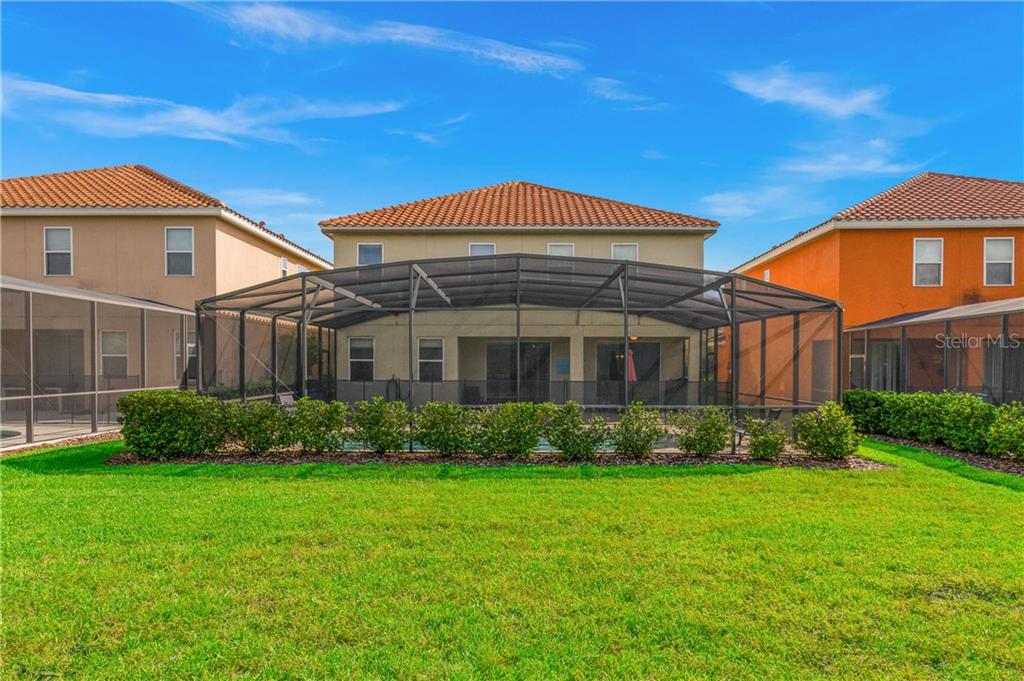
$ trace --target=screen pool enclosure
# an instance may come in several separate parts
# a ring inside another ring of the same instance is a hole
[[[710,404],[733,406],[802,408],[839,396],[842,312],[837,302],[737,274],[641,262],[523,254],[427,259],[301,273],[202,300],[197,305],[199,391],[227,399],[268,399],[287,395],[353,401],[378,396],[419,404],[431,400],[481,405],[512,401],[576,401],[587,407],[617,407],[637,400],[663,408]]]

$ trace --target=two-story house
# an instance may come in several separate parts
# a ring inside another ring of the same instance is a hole
[[[697,378],[697,332],[641,314],[629,316],[629,362],[624,361],[623,314],[609,311],[524,308],[519,315],[508,306],[463,314],[438,310],[416,313],[415,339],[406,339],[404,317],[398,314],[339,329],[337,348],[339,385],[363,383],[407,376],[410,362],[418,381],[458,383],[465,394],[446,397],[470,403],[502,401],[518,393],[520,399],[546,399],[561,386],[574,385],[576,399],[590,403],[618,403],[626,373],[635,384],[633,398],[664,404],[665,392]],[[484,257],[469,267],[480,268],[512,266],[485,260],[487,255],[528,254],[654,263],[702,269],[704,240],[716,232],[718,222],[525,182],[514,181],[325,220],[319,225],[334,242],[335,267],[354,267],[423,259]],[[552,261],[543,267],[562,268],[585,267],[568,261]],[[559,283],[547,285],[550,295],[559,296]],[[604,289],[610,292],[618,284],[612,276]],[[411,345],[414,359],[406,359]]]
[[[983,394],[994,400],[1013,398],[1024,383],[1024,356],[1017,341],[1024,322],[1024,285],[1020,269],[1024,254],[1024,183],[1001,180],[926,172],[839,212],[823,224],[803,232],[732,270],[739,273],[835,299],[843,304],[846,333],[844,368],[845,386],[897,390],[959,389]]]

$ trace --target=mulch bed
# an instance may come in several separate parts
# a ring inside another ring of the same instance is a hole
[[[0,457],[59,447],[69,447],[122,439],[120,430],[106,432],[39,442],[27,445],[15,446],[0,451]]]
[[[1024,460],[1011,457],[999,457],[982,455],[959,451],[940,444],[926,444],[913,440],[902,439],[876,434],[867,436],[873,439],[893,444],[911,447],[948,457],[954,458],[966,464],[991,471],[1007,473],[1024,477]]]
[[[498,467],[522,465],[573,467],[581,464],[561,460],[559,454],[550,452],[539,452],[525,458],[504,458],[482,457],[472,454],[445,456],[432,452],[392,453],[381,455],[368,452],[336,452],[317,455],[307,455],[297,451],[276,452],[262,456],[253,456],[240,451],[228,451],[209,456],[178,458],[170,462],[178,464],[276,464],[327,463],[343,465],[382,464],[396,465],[419,464],[447,464],[484,467]],[[793,467],[856,470],[880,470],[892,467],[856,456],[837,461],[811,459],[798,450],[789,448],[773,461],[753,460],[742,447],[735,455],[725,452],[706,457],[690,456],[673,449],[656,450],[649,458],[639,459],[625,457],[615,453],[599,453],[591,466],[656,465],[687,466],[715,464],[756,464],[777,467]],[[107,460],[108,465],[143,465],[160,463],[141,458],[130,452],[121,452]]]

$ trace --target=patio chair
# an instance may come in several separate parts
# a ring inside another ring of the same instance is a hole
[[[746,434],[745,420],[737,418],[737,420],[734,424],[734,431],[732,445],[732,454],[735,455],[737,450]],[[781,418],[782,412],[782,408],[772,408],[768,411],[767,420],[770,422],[778,422]]]

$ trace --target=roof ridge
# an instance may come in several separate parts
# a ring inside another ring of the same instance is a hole
[[[1024,181],[1012,180],[988,177],[984,176],[968,175],[935,171],[926,171],[920,175],[930,175],[955,178],[976,180],[1001,184],[1011,184],[1024,185]]]
[[[866,205],[868,205],[890,195],[898,190],[918,183],[935,173],[929,172],[922,172],[903,181],[897,184],[845,208],[837,212],[831,216],[830,220],[843,220],[842,216]]]
[[[141,164],[134,164],[129,166],[125,166],[149,175],[155,179],[187,193],[191,194],[198,198],[211,202],[219,207],[228,208],[228,206],[221,200],[215,197],[168,176],[145,165]]]
[[[27,180],[41,178],[61,176],[74,175],[84,173],[108,170],[112,170],[134,168],[139,166],[133,164],[120,164],[112,166],[102,166],[84,169],[66,170],[57,172],[45,173],[41,173],[30,175],[5,178],[0,178],[0,182],[5,182],[19,180]]]
[[[444,199],[452,198],[495,189],[519,186],[535,188],[557,193],[580,197],[585,199],[610,203],[625,207],[641,209],[667,215],[685,218],[690,221],[711,226],[719,226],[719,222],[705,218],[697,217],[689,214],[657,208],[629,202],[541,184],[525,180],[508,180],[503,182],[495,183],[458,191],[446,193],[376,208],[326,218],[318,223],[322,226],[334,221],[380,212],[390,211]]]

